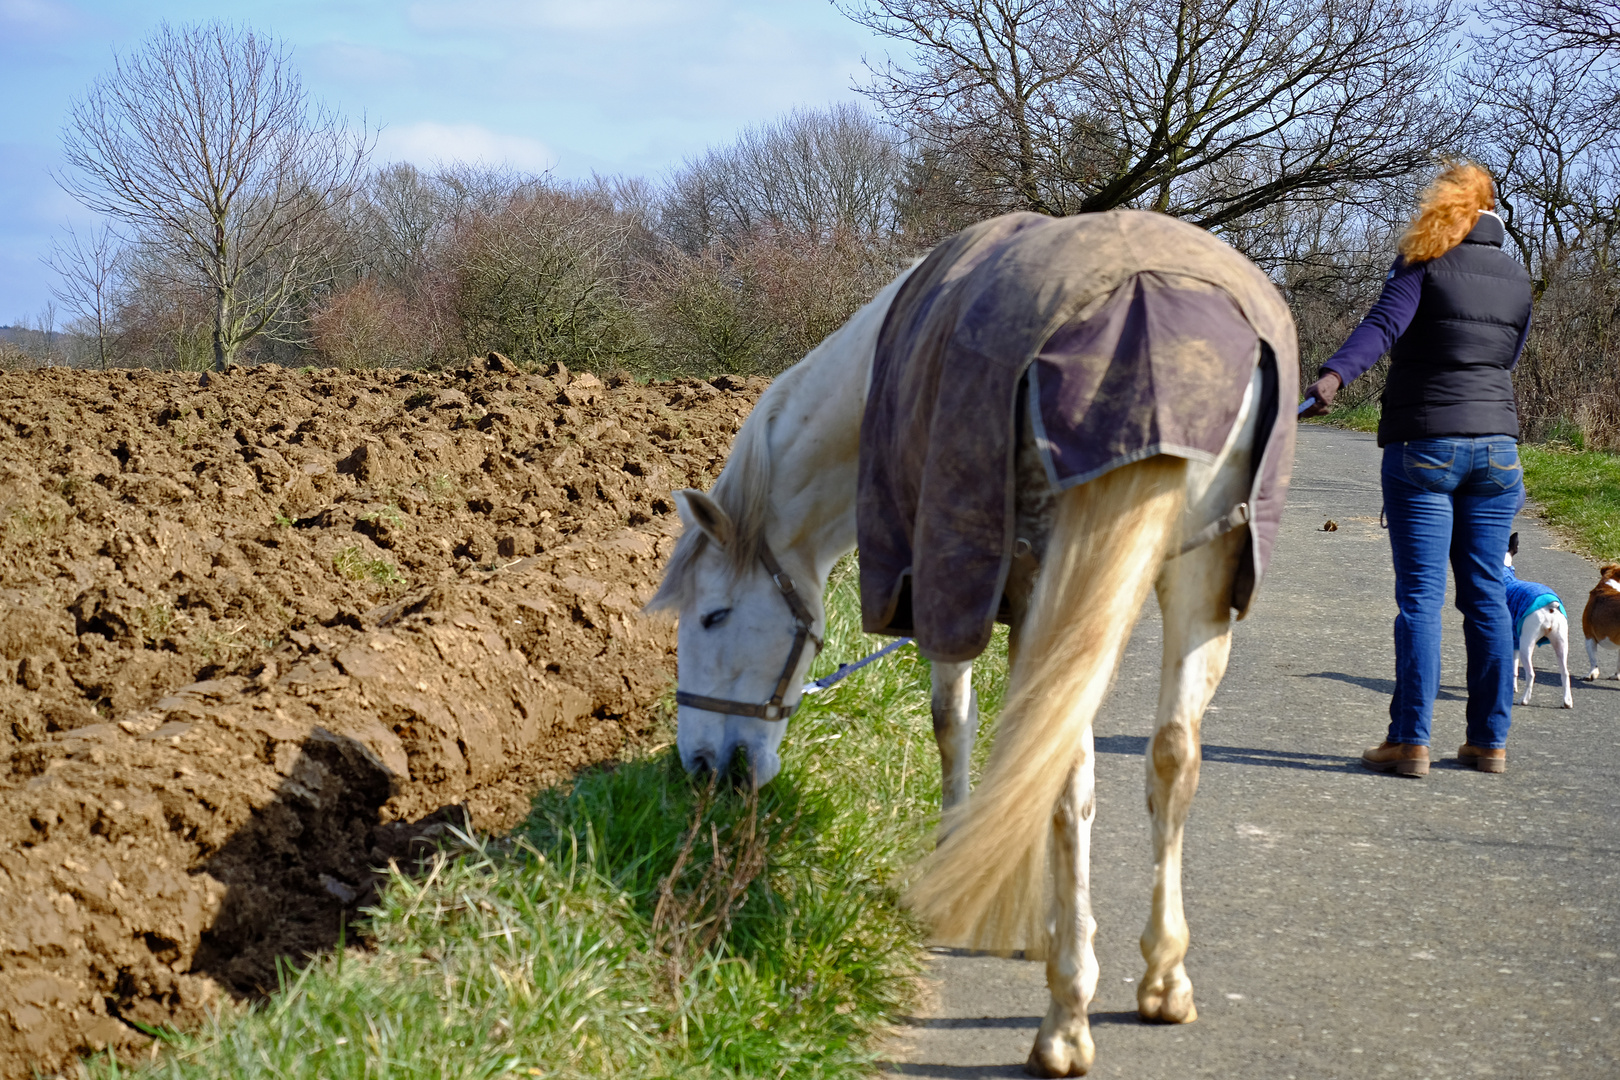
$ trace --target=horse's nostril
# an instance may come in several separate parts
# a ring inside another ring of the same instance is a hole
[[[697,777],[702,778],[717,771],[716,764],[716,755],[714,751],[706,748],[693,754],[687,765],[688,772]]]
[[[745,789],[755,785],[755,767],[745,746],[739,745],[735,749],[730,759],[726,773],[726,781],[736,789]]]

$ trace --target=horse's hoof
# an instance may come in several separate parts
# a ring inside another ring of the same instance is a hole
[[[1072,1040],[1055,1037],[1039,1036],[1025,1064],[1026,1074],[1037,1077],[1074,1077],[1086,1075],[1094,1061],[1095,1054],[1094,1045],[1087,1030],[1082,1040]]]
[[[1138,991],[1138,1013],[1143,1020],[1153,1023],[1191,1023],[1197,1019],[1197,1012],[1194,1002],[1191,982],[1184,976],[1151,982],[1144,981]]]

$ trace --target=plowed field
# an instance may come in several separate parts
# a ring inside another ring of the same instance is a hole
[[[0,1077],[60,1069],[82,1050],[142,1042],[131,1022],[186,1027],[222,995],[249,996],[275,987],[275,960],[331,946],[344,919],[374,897],[378,867],[405,861],[449,821],[495,830],[521,819],[536,788],[613,754],[648,731],[651,705],[673,676],[674,626],[638,615],[678,529],[669,490],[712,481],[763,380],[606,386],[591,375],[524,375],[497,357],[453,373],[295,373],[271,365],[215,375],[50,370],[0,375]]]

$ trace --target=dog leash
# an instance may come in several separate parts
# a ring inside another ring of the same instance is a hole
[[[822,692],[862,668],[912,642],[912,638],[906,637],[895,640],[881,649],[857,661],[841,665],[832,673],[804,686],[802,693],[806,695]]]

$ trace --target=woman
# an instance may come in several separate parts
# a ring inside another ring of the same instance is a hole
[[[1396,575],[1396,680],[1386,741],[1362,754],[1363,765],[1375,771],[1422,777],[1429,769],[1430,722],[1440,674],[1440,624],[1448,555],[1456,580],[1467,654],[1467,740],[1458,753],[1459,762],[1485,772],[1505,772],[1505,744],[1511,717],[1513,646],[1501,570],[1513,519],[1524,498],[1517,449],[1518,422],[1510,373],[1522,350],[1531,312],[1531,290],[1526,270],[1501,250],[1504,236],[1489,175],[1476,164],[1452,164],[1422,193],[1418,215],[1398,243],[1399,252],[1377,302],[1304,393],[1316,401],[1303,415],[1325,414],[1339,389],[1368,369],[1386,351],[1392,356],[1377,437],[1383,451],[1382,488]]]

